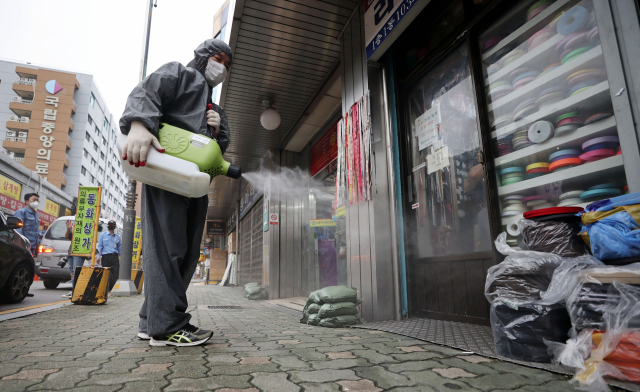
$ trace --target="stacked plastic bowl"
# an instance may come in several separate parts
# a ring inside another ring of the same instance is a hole
[[[546,27],[534,33],[527,41],[528,49],[529,53],[534,49],[539,46],[546,41],[556,35],[556,32],[549,28],[550,27]]]
[[[555,127],[551,122],[542,120],[543,121],[537,121],[532,124],[531,125],[528,130],[528,139],[532,142],[536,144],[542,143],[554,137]]]
[[[549,173],[549,163],[545,162],[538,162],[528,165],[526,168],[525,174],[523,178],[525,180],[527,180],[539,177],[545,175]]]
[[[582,190],[575,190],[573,191],[569,191],[564,193],[560,195],[558,207],[562,207],[571,206],[577,205],[583,203],[582,198],[581,200],[580,195],[586,191]]]
[[[488,94],[493,102],[507,95],[512,92],[513,92],[513,88],[509,81],[505,80],[500,80],[493,83],[489,86]]]
[[[537,97],[535,102],[539,109],[542,110],[555,104],[561,101],[565,98],[566,94],[564,86],[553,86],[542,91]]]
[[[622,195],[625,184],[619,183],[604,183],[588,188],[587,191],[580,194],[580,198],[585,202],[588,202],[603,199],[609,198],[617,196]]]
[[[528,9],[526,16],[527,20],[528,21],[532,19],[543,11],[550,6],[553,2],[553,0],[541,0],[536,2]]]
[[[614,115],[612,111],[603,111],[605,112],[601,112],[593,114],[586,118],[584,124],[587,125],[603,120]]]
[[[588,140],[582,144],[582,153],[580,156],[581,160],[586,163],[593,162],[613,156],[617,154],[620,145],[618,136],[603,136]]]
[[[516,121],[521,119],[532,113],[536,112],[538,110],[536,104],[536,99],[526,99],[515,107],[513,114],[513,120]]]
[[[558,171],[563,169],[577,166],[581,164],[580,154],[580,150],[576,149],[564,149],[552,153],[549,157],[549,161],[550,165],[549,168],[550,172]]]
[[[500,157],[508,154],[513,152],[512,135],[509,135],[500,139],[499,139],[494,142],[494,151],[496,156]]]
[[[528,128],[525,128],[514,133],[512,142],[513,144],[513,149],[516,151],[525,148],[534,144],[529,140],[528,135]]]
[[[511,167],[500,170],[501,182],[502,186],[507,186],[519,182],[523,181],[523,175],[526,170],[522,167]]]
[[[526,207],[523,203],[524,195],[510,195],[503,198],[503,210],[501,214],[502,218],[512,217],[521,215],[529,210]]]
[[[602,69],[591,68],[585,69],[570,74],[566,79],[569,89],[566,96],[569,97],[578,94],[583,91],[604,81],[606,77],[606,72]]]
[[[578,111],[573,111],[571,112],[564,113],[556,118],[556,129],[555,134],[560,135],[574,131],[585,124],[585,120],[583,115]]]
[[[551,208],[556,206],[552,201],[553,196],[549,195],[536,195],[530,196],[523,198],[523,203],[531,210],[536,210],[546,208]]]

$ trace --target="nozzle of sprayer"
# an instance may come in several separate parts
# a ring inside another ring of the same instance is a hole
[[[229,164],[229,166],[227,170],[227,176],[234,179],[238,179],[241,177],[242,173],[241,168],[238,166],[233,164]]]

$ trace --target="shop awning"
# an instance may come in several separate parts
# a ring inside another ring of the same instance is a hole
[[[273,0],[247,1],[237,0],[231,30],[230,44],[234,53],[233,63],[227,79],[222,88],[221,103],[227,114],[232,134],[230,146],[225,154],[225,159],[241,167],[244,173],[256,170],[262,158],[268,150],[280,148],[282,143],[306,113],[307,109],[339,65],[340,47],[338,37],[353,11],[360,2],[345,0]],[[235,202],[246,185],[246,181],[233,180],[225,177],[219,177],[214,180],[209,193],[208,219],[226,219],[235,208]],[[281,124],[275,131],[267,131],[260,125],[260,116],[264,108],[262,104],[263,100],[270,100],[281,117]]]

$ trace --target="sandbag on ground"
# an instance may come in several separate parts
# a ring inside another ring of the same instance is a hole
[[[318,316],[322,319],[339,316],[353,315],[357,315],[358,311],[357,304],[352,302],[341,302],[333,304],[328,303],[323,305],[319,308]]]
[[[357,289],[344,286],[331,286],[315,291],[309,295],[309,301],[320,304],[331,303],[347,302],[351,302],[355,303],[358,302],[357,293]]]
[[[339,316],[320,319],[318,326],[324,327],[337,328],[351,325],[355,325],[364,323],[363,320],[354,315],[342,315],[344,316]]]

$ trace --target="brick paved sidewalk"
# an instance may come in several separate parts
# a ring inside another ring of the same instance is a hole
[[[242,299],[242,288],[195,285],[189,291],[193,324],[216,331],[206,346],[181,348],[153,347],[135,337],[139,309],[143,297],[111,298],[106,306],[70,306],[0,323],[0,391],[46,390],[103,391],[256,391],[403,391],[488,391],[507,390],[551,392],[573,390],[565,377],[500,361],[492,360],[390,333],[353,329],[330,329],[299,324],[297,316],[266,306],[263,302]],[[241,310],[206,310],[206,305],[242,305]]]

